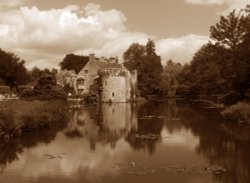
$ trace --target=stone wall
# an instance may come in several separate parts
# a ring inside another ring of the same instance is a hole
[[[137,83],[137,73],[138,72],[134,71],[131,73],[125,68],[121,67],[123,68],[104,69],[103,68],[101,72],[102,74],[102,85],[103,89],[102,94],[102,101],[105,102],[128,102],[131,98],[135,98],[138,96]]]
[[[84,79],[84,85],[80,88],[79,89],[77,85],[76,89],[78,90],[78,94],[84,94],[89,92],[90,90],[91,85],[93,85],[96,78],[98,78],[98,73],[99,67],[96,63],[95,60],[90,60],[80,72],[79,72],[77,77],[83,79]]]
[[[105,102],[125,102],[127,101],[126,90],[126,81],[125,77],[122,77],[117,76],[113,77],[107,77],[103,78],[102,84],[103,88],[102,93],[102,101]]]

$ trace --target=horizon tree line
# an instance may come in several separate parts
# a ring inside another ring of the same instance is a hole
[[[229,101],[232,103],[250,98],[250,31],[250,5],[239,11],[234,10],[226,16],[221,16],[219,22],[210,27],[210,41],[204,45],[197,51],[189,64],[182,65],[171,60],[169,60],[165,66],[162,65],[160,56],[156,54],[154,41],[149,39],[145,46],[138,43],[131,44],[127,50],[123,53],[124,65],[129,71],[138,70],[138,88],[142,96],[146,97],[150,95],[173,96],[179,95],[184,96],[217,96],[222,102]],[[15,89],[18,91],[18,86],[29,82],[36,81],[44,74],[48,74],[55,75],[57,71],[54,69],[50,70],[46,69],[42,70],[36,67],[29,71],[25,68],[25,61],[16,56],[14,53],[9,53],[0,49],[0,79],[5,85],[9,86],[11,91]],[[77,74],[88,61],[88,56],[75,55],[71,53],[65,56],[59,65],[61,69],[74,70]]]

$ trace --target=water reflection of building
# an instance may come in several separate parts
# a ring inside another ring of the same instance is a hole
[[[108,141],[110,141],[112,146],[115,147],[115,142],[120,139],[126,137],[131,130],[136,130],[137,128],[137,115],[135,110],[133,110],[131,104],[125,105],[127,104],[119,103],[116,103],[112,104],[106,104],[102,105],[103,119],[103,134]]]
[[[91,118],[91,112],[93,111],[86,109],[73,109],[71,112],[71,116],[68,126],[65,130],[65,134],[69,137],[73,138],[76,137],[91,136],[91,137],[99,135],[98,134],[99,128],[95,123],[94,119]]]
[[[70,138],[74,138],[81,137],[86,138],[90,143],[90,149],[93,150],[95,149],[96,143],[100,142],[105,143],[110,143],[111,147],[115,147],[116,143],[119,139],[124,138],[132,131],[136,131],[137,129],[138,118],[137,117],[137,110],[135,110],[134,104],[126,103],[115,103],[111,104],[103,104],[96,109],[91,108],[87,108],[77,109],[71,111],[71,118],[67,128],[66,128],[64,132],[66,136]]]

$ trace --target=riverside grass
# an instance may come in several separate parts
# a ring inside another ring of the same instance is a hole
[[[0,102],[0,138],[5,139],[9,139],[20,135],[25,132],[28,132],[41,129],[52,129],[62,125],[66,123],[68,119],[68,110],[66,102],[61,101],[36,101],[14,100],[8,100]]]
[[[225,118],[231,121],[250,125],[250,104],[245,102],[238,102],[237,104],[230,106],[223,110],[221,113]]]

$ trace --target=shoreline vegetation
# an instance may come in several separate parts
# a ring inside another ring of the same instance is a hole
[[[20,136],[26,133],[44,129],[49,130],[47,129],[54,130],[58,130],[67,124],[69,118],[68,113],[68,107],[66,102],[60,101],[41,101],[33,100],[35,101],[17,100],[6,100],[0,102],[0,139],[6,139],[6,140]]]

